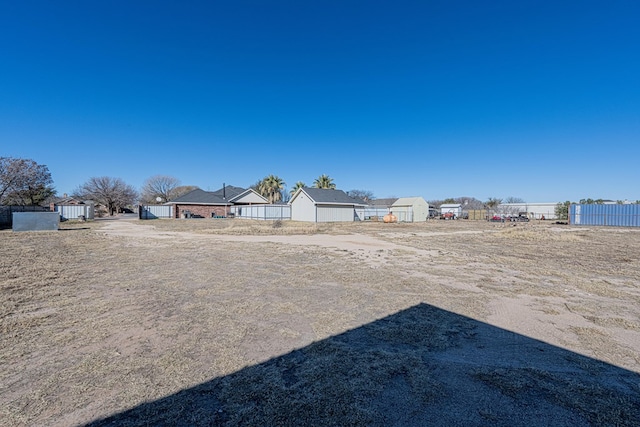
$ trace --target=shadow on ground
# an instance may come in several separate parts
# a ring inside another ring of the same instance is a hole
[[[88,424],[92,426],[200,425],[301,426],[423,426],[430,425],[463,426],[570,426],[605,425],[630,426],[640,424],[640,374],[425,304],[420,304],[390,316],[270,360],[132,409]]]

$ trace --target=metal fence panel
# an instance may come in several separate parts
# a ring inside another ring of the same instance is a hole
[[[235,206],[231,206],[231,211],[236,218],[263,220],[280,220],[291,219],[291,205],[275,204],[277,205],[257,205]]]
[[[14,212],[12,215],[12,227],[13,231],[55,231],[59,229],[60,215],[56,212]]]
[[[174,218],[173,205],[140,205],[139,208],[139,218],[142,219]]]
[[[332,206],[319,205],[317,208],[317,222],[350,222],[354,221],[355,215],[354,207],[350,206],[345,207],[343,206]]]
[[[575,204],[570,206],[570,223],[576,225],[612,226],[631,227],[640,227],[640,204],[612,204],[608,205],[602,204]]]
[[[55,205],[55,209],[63,220],[78,219],[82,216],[86,219],[94,219],[94,209],[93,205],[87,204],[82,204],[80,205]]]

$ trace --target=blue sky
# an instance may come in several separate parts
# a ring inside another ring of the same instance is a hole
[[[462,196],[481,198],[515,196],[530,202],[578,201],[581,197],[640,200],[640,24],[640,1],[370,1],[57,1],[0,1],[0,156],[24,157],[49,166],[58,193],[70,193],[92,176],[117,176],[137,188],[155,174],[173,175],[183,183],[215,191],[224,183],[247,187],[270,173],[282,177],[290,188],[299,180],[310,184],[321,174],[329,174],[341,190],[368,189],[378,197],[419,195],[428,200]]]

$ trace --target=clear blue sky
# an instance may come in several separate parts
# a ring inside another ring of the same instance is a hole
[[[581,197],[640,200],[640,1],[608,1],[371,1],[28,1],[0,0],[0,156],[24,157],[49,166],[58,194],[69,193],[93,176],[117,176],[138,189],[148,177],[158,174],[172,175],[185,184],[215,191],[224,183],[247,187],[268,174],[278,174],[291,188],[299,179],[310,185],[321,174],[329,174],[341,190],[369,189],[378,197],[419,195],[429,199],[465,196],[480,198],[516,196],[530,202],[578,201]]]

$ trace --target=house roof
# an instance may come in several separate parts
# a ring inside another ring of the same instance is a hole
[[[206,191],[199,189],[194,190],[171,201],[166,204],[187,204],[210,205],[230,205],[242,198],[252,193],[263,199],[266,204],[267,200],[253,189],[246,189],[229,185],[226,186],[215,191]]]
[[[236,197],[247,191],[248,190],[243,188],[227,185],[217,190],[210,193],[221,198],[226,198],[226,200],[231,200]]]
[[[85,201],[72,197],[62,197],[64,198],[59,198],[54,200],[54,204],[58,205],[73,204],[85,204]]]
[[[389,207],[395,203],[398,199],[399,198],[381,198],[383,199],[379,199],[369,200],[368,204],[371,206],[374,206]]]
[[[230,205],[231,203],[227,200],[224,199],[213,192],[209,192],[199,189],[197,189],[170,201],[168,204],[187,204],[210,205]]]
[[[335,189],[324,189],[305,187],[297,190],[295,194],[292,197],[289,203],[292,203],[298,196],[303,191],[313,202],[321,204],[346,205],[356,206],[365,205],[362,201],[353,198],[347,195],[344,191]]]
[[[256,196],[260,199],[265,203],[269,203],[268,202],[267,198],[266,198],[255,190],[251,188],[250,188],[239,194],[231,199],[230,200],[235,203],[247,202],[245,201],[247,200],[242,200],[247,198],[247,197],[251,198],[251,195]]]

